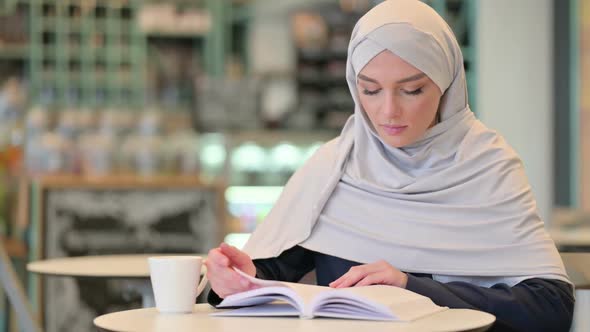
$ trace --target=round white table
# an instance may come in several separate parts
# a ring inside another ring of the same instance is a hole
[[[149,269],[147,257],[158,256],[158,254],[132,254],[130,255],[109,255],[68,257],[36,261],[27,264],[27,269],[32,272],[46,275],[84,277],[111,277],[142,278],[149,277]]]
[[[148,261],[148,257],[167,255],[173,255],[171,254],[135,254],[113,255],[87,256],[67,257],[43,260],[32,262],[27,264],[27,271],[46,275],[71,277],[116,278],[126,279],[127,287],[140,293],[142,297],[142,304],[144,308],[155,306],[150,282],[145,279],[150,277]],[[205,257],[207,255],[199,254],[173,254],[175,255],[189,255]],[[204,265],[202,271],[204,271]]]
[[[116,312],[100,316],[94,319],[94,324],[101,329],[108,331],[127,332],[142,331],[156,332],[181,331],[206,331],[210,332],[225,331],[255,331],[259,332],[282,331],[303,331],[307,332],[322,331],[356,332],[363,331],[378,332],[382,331],[393,332],[418,332],[429,331],[438,332],[461,331],[485,331],[496,321],[494,316],[484,312],[466,309],[451,309],[411,322],[387,322],[321,318],[309,319],[302,319],[294,317],[213,317],[208,315],[218,310],[207,304],[196,304],[192,314],[159,314],[155,308],[149,308]]]

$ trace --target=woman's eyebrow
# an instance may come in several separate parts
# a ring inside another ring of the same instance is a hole
[[[405,83],[410,81],[414,81],[422,78],[426,76],[426,74],[424,73],[418,73],[420,74],[413,75],[397,81],[396,83]]]
[[[426,74],[424,73],[419,73],[396,81],[396,83],[404,83],[417,80],[422,78],[426,76]],[[359,73],[357,78],[370,82],[379,84],[378,83],[378,81],[372,78],[371,78]]]
[[[364,75],[359,73],[358,76],[358,78],[366,81],[378,84],[378,82],[374,79],[368,77]]]

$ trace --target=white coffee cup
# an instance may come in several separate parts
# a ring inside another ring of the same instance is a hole
[[[203,290],[207,283],[207,279],[205,275],[199,284],[199,280],[201,275],[202,257],[198,256],[157,256],[148,258],[151,282],[157,310],[162,313],[188,313],[192,312],[197,297]]]

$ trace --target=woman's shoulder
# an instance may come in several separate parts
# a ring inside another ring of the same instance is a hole
[[[340,147],[341,140],[340,135],[328,141],[320,146],[312,155],[303,166],[309,164],[324,163],[331,160],[335,159],[338,154],[338,151]]]
[[[467,157],[472,157],[476,155],[494,155],[495,158],[506,159],[521,160],[516,152],[499,132],[488,127],[480,121],[476,120],[467,132],[460,145],[460,153]]]

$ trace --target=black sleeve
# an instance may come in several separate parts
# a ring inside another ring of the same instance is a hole
[[[278,257],[273,258],[259,259],[252,260],[256,267],[256,277],[261,279],[272,280],[277,280],[291,282],[298,282],[304,275],[314,269],[314,263],[313,252],[300,246],[296,246],[282,252]],[[222,299],[212,290],[210,290],[207,300],[209,304],[216,305],[220,303]]]
[[[453,308],[463,308],[474,309],[488,312],[496,316],[496,322],[490,331],[565,331],[569,331],[573,315],[574,299],[572,286],[562,281],[536,278],[526,280],[512,287],[505,284],[497,284],[489,288],[478,286],[464,282],[441,283],[426,277],[419,277],[408,274],[407,289],[431,298],[436,304]]]

